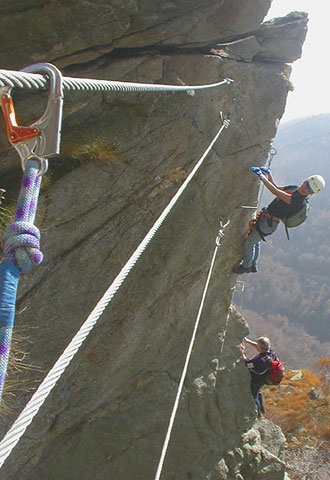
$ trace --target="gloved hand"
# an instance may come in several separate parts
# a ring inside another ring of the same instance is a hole
[[[267,174],[265,175],[269,175],[271,172],[271,170],[269,168],[262,166],[260,167],[259,167],[262,173]]]
[[[258,176],[260,176],[262,173],[261,169],[258,167],[251,167],[251,169],[250,170],[255,174]]]

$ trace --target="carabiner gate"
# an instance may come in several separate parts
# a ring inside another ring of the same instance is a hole
[[[48,101],[43,115],[36,121],[27,127],[18,125],[16,119],[15,111],[13,101],[10,93],[12,88],[7,86],[0,88],[0,95],[1,107],[5,122],[8,140],[12,144],[19,154],[23,171],[24,171],[27,160],[32,157],[37,157],[42,165],[38,174],[42,175],[47,172],[48,164],[48,157],[56,155],[60,153],[60,143],[62,116],[63,100],[62,74],[54,65],[47,63],[39,63],[27,67],[21,70],[28,73],[41,72],[45,72],[49,79]]]

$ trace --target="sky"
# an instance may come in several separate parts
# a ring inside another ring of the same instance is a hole
[[[307,35],[303,47],[301,59],[297,60],[291,64],[292,68],[291,81],[294,87],[294,91],[288,93],[286,108],[285,112],[281,120],[281,124],[290,120],[323,113],[330,113],[330,94],[329,90],[330,82],[330,77],[328,45],[327,35],[329,22],[330,5],[327,0],[273,0],[272,5],[265,20],[277,17],[282,17],[293,11],[303,11],[308,13],[309,18]]]

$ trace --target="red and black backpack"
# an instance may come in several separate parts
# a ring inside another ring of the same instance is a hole
[[[269,354],[267,356],[269,360],[269,368],[266,376],[265,379],[267,385],[279,385],[282,380],[284,376],[285,370],[283,365],[278,357],[274,354]]]

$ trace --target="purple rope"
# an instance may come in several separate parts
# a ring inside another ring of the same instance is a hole
[[[8,226],[4,233],[3,244],[3,260],[0,264],[0,401],[1,403],[2,394],[7,370],[15,312],[16,298],[19,278],[20,274],[29,272],[34,265],[40,264],[43,258],[42,254],[39,249],[40,233],[33,223],[35,219],[41,180],[41,176],[38,176],[40,165],[38,158],[33,158],[27,161],[23,177],[15,215],[14,222]]]
[[[39,245],[40,237],[39,230],[35,227],[33,223],[35,219],[41,180],[41,176],[38,176],[40,166],[40,162],[36,159],[32,159],[27,162],[22,181],[21,188],[16,210],[14,222],[8,226],[4,234],[3,257],[12,263],[19,269],[21,273],[26,273],[30,271],[32,267],[41,263],[43,258]]]

